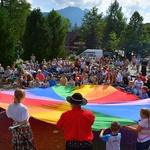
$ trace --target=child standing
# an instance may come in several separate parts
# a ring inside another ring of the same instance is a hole
[[[136,95],[141,96],[142,94],[142,88],[144,84],[142,80],[141,79],[140,75],[138,75],[137,78],[138,79],[134,81],[134,87],[133,94]]]
[[[102,130],[99,136],[102,140],[102,141],[106,142],[106,150],[120,150],[121,133],[119,133],[120,128],[120,124],[117,122],[115,121],[111,123],[111,127],[110,128],[111,130],[111,134],[108,134],[104,135],[104,133],[106,129],[102,129]]]
[[[140,111],[141,120],[140,120],[138,125],[135,129],[135,127],[127,126],[123,126],[126,128],[138,133],[136,148],[136,150],[148,150],[148,149],[150,145],[150,113],[149,109],[145,108],[142,108]]]
[[[28,111],[26,106],[22,104],[23,99],[24,101],[25,95],[25,91],[22,89],[16,89],[14,93],[14,102],[10,104],[7,110],[6,111],[6,116],[7,114],[8,118],[12,118],[14,120],[13,125],[14,126],[18,126],[17,130],[16,129],[12,129],[12,139],[13,149],[16,150],[26,149],[29,150],[29,149],[32,150],[33,142],[33,137],[32,132],[29,121]],[[22,133],[22,134],[27,140],[31,142],[31,144],[30,145],[28,141],[27,144],[24,140],[24,138],[16,131],[18,131]]]

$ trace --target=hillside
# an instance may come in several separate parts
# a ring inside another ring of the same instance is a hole
[[[57,11],[63,16],[64,16],[64,17],[69,19],[72,25],[71,24],[72,28],[75,24],[75,23],[79,26],[81,26],[82,22],[82,19],[84,15],[84,13],[90,11],[87,9],[83,10],[78,7],[74,7],[70,6],[65,8],[64,9],[56,10]],[[43,12],[43,15],[47,15],[49,13],[47,12]]]

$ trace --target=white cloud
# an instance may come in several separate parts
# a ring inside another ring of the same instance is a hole
[[[110,4],[114,2],[114,0],[26,0],[32,4],[32,8],[39,7],[40,7],[42,11],[51,11],[52,8],[57,9],[55,10],[59,9],[64,8],[68,6],[74,6],[79,7],[82,9],[86,9],[84,8],[90,9],[94,6],[96,6],[98,8],[99,12],[103,12],[105,15],[106,10],[109,8]],[[122,8],[123,12],[128,19],[130,18],[135,11],[137,11],[143,16],[144,20],[144,22],[150,22],[150,17],[149,19],[150,13],[150,0],[118,0],[119,4]]]

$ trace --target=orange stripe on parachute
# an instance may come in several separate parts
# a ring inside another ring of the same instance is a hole
[[[111,86],[105,85],[98,86],[100,85],[94,87],[96,88],[91,87],[94,89],[93,90],[85,95],[85,98],[89,100],[93,100],[98,99],[109,96],[109,95],[114,94],[112,93],[119,91],[117,89]]]

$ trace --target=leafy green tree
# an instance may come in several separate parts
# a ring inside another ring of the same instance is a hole
[[[143,52],[142,50],[143,54],[142,52],[143,55],[150,54],[150,25],[144,27],[143,35],[142,39],[144,40],[142,40],[143,46]]]
[[[110,35],[110,42],[109,40],[111,50],[114,52],[116,51],[114,50],[118,50],[118,48],[120,40],[121,39],[117,38],[117,36],[115,32],[111,32]]]
[[[51,41],[51,48],[49,52],[49,58],[63,57],[65,57],[66,53],[65,47],[66,33],[66,32],[70,30],[69,29],[71,25],[69,19],[67,19],[61,16],[57,11],[53,10],[52,11],[48,13],[47,20],[48,27],[51,31],[52,36]]]
[[[42,14],[40,10],[41,9],[34,9],[28,17],[27,20],[26,29],[25,31],[23,43],[24,43],[24,58],[25,60],[29,60],[32,53],[36,56],[37,60],[42,61],[44,59],[49,59],[49,55],[51,46],[51,40],[52,38],[50,28],[47,27],[46,20],[44,16]]]
[[[30,12],[30,3],[29,3],[25,0],[4,0],[3,5],[4,8],[8,11],[12,21],[13,21],[16,27],[15,30],[16,28],[16,35],[18,35],[18,39],[22,39],[23,34],[24,34],[26,23],[26,19]]]
[[[113,4],[112,2],[108,9],[106,15],[105,19],[106,25],[104,31],[103,43],[103,47],[104,47],[109,50],[111,50],[110,44],[109,42],[111,37],[109,36],[111,33],[115,33],[117,38],[120,38],[122,31],[125,29],[126,25],[126,18],[125,18],[123,13],[122,11],[122,7],[120,7],[118,2],[119,1],[115,0]]]
[[[1,8],[0,9],[0,63],[2,63],[5,68],[7,65],[11,65],[12,62],[15,61],[16,56],[15,47],[17,43],[17,38],[15,32],[15,27],[8,13],[5,9]]]
[[[124,46],[125,50],[125,51],[127,55],[132,52],[136,54],[139,54],[142,49],[143,45],[142,43],[144,27],[143,29],[143,18],[144,17],[140,16],[139,12],[136,11],[132,16],[131,15],[130,21],[127,27],[123,33],[121,39],[122,45]]]
[[[80,34],[80,35],[84,42],[85,40],[85,44],[87,48],[92,48],[92,49],[96,48],[100,48],[101,46],[101,41],[103,34],[103,30],[105,25],[102,18],[103,14],[98,14],[98,8],[94,7],[89,11],[90,12],[85,13],[83,19],[79,34]]]

